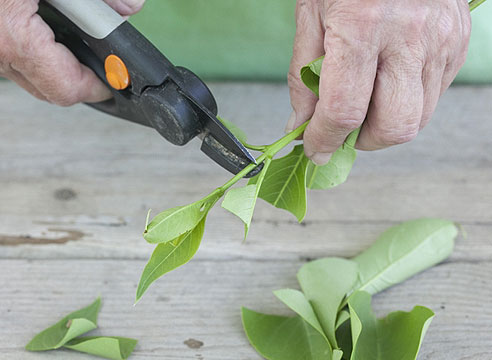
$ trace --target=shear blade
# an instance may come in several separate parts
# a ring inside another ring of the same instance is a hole
[[[256,160],[246,148],[242,144],[220,121],[210,110],[201,104],[188,94],[182,93],[187,98],[198,113],[202,124],[202,132],[198,136],[203,140],[201,150],[213,160],[225,169],[235,174],[237,174],[250,164],[256,164]],[[255,175],[261,170],[262,166],[258,166],[245,177],[251,177]]]

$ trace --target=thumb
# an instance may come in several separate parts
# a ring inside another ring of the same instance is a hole
[[[294,110],[290,118],[286,128],[286,132],[290,132],[308,120],[313,115],[318,98],[303,84],[300,75],[301,68],[313,60],[324,54],[322,25],[315,7],[314,2],[304,2],[298,1],[296,11],[296,33],[294,43],[293,56],[291,62],[288,76],[291,104]]]

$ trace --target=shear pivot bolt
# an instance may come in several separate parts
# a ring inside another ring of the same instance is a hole
[[[127,68],[125,64],[118,56],[114,55],[109,55],[105,61],[105,66],[106,78],[108,82],[114,89],[119,90],[123,90],[127,88],[130,84],[130,76]]]

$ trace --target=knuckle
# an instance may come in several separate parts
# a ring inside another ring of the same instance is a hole
[[[331,127],[338,130],[346,131],[350,131],[354,130],[360,126],[364,119],[366,115],[366,111],[358,108],[345,105],[345,102],[336,100],[328,103],[321,104],[321,113],[325,119],[327,119]]]
[[[338,116],[334,117],[331,122],[332,126],[336,129],[344,132],[348,132],[352,131],[356,129],[361,125],[362,121],[359,119],[348,117],[347,116],[339,117],[338,115],[342,115],[341,114],[337,114],[337,115]]]
[[[420,125],[414,127],[409,127],[397,129],[377,128],[373,128],[373,137],[378,144],[384,145],[388,146],[397,145],[409,142],[413,140],[417,137]]]
[[[300,76],[292,66],[287,75],[287,80],[289,88],[290,87],[294,87],[299,85],[300,77]]]

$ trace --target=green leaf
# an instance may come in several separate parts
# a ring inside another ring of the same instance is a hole
[[[319,81],[322,65],[323,59],[324,61],[324,56],[323,56],[316,59],[308,64],[302,68],[300,72],[301,78],[304,83],[315,95],[319,97]]]
[[[308,161],[304,154],[302,145],[298,145],[287,155],[281,158],[273,160],[267,170],[265,171],[263,183],[260,189],[258,196],[278,208],[284,209],[292,213],[301,222],[305,216],[307,207],[306,200],[306,168]],[[250,185],[258,183],[260,173],[249,181]]]
[[[138,301],[151,284],[160,277],[167,273],[188,262],[196,253],[200,245],[203,236],[206,217],[204,216],[194,229],[182,235],[173,241],[157,245],[141,276],[137,290],[136,301]]]
[[[293,317],[287,317],[262,314],[242,307],[242,318],[243,324],[247,337],[254,348],[265,358],[269,360],[332,360],[332,350],[328,342],[313,328],[299,316]]]
[[[292,310],[298,314],[304,320],[316,330],[328,341],[326,337],[315,313],[311,305],[303,293],[297,290],[289,289],[282,289],[274,292],[275,296],[285,304]]]
[[[101,302],[100,298],[97,298],[92,304],[84,308],[71,313],[52,326],[44,330],[35,336],[26,346],[26,350],[31,351],[42,351],[58,349],[71,340],[97,327],[97,319],[100,308]]]
[[[264,163],[264,167],[258,176],[258,178],[255,184],[248,185],[244,187],[232,189],[226,193],[225,197],[222,203],[222,207],[240,218],[245,225],[245,231],[244,240],[247,237],[249,230],[260,189],[271,161],[271,159],[267,158]]]
[[[144,235],[145,240],[150,243],[165,243],[174,240],[180,236],[194,229],[197,225],[207,214],[221,195],[218,193],[212,193],[212,195],[198,201],[189,205],[172,208],[162,212],[153,218],[151,222],[147,226]]]
[[[454,240],[458,233],[456,225],[452,222],[440,219],[417,219],[400,224],[385,231],[371,247],[353,259],[359,266],[359,278],[354,290],[363,290],[371,294],[379,292],[391,286],[404,281],[414,275],[446,259],[452,252],[454,245]]]
[[[247,141],[247,137],[244,131],[238,127],[238,126],[231,122],[227,120],[220,117],[217,117],[228,130],[244,145]]]
[[[341,303],[347,294],[353,287],[357,279],[357,264],[353,261],[337,258],[325,258],[307,263],[298,271],[297,278],[306,297],[310,302],[315,312],[324,332],[329,340],[333,348],[338,348],[335,333],[335,329],[338,311]]]
[[[421,306],[417,306],[410,312],[399,311],[391,313],[385,318],[377,320],[371,308],[371,295],[363,291],[358,291],[351,296],[348,302],[351,316],[351,321],[353,348],[351,360],[386,360],[390,359],[407,360],[415,360],[418,354],[424,336],[433,318],[434,314],[431,310]]]
[[[137,343],[137,340],[128,338],[118,337],[80,337],[75,339],[64,345],[65,348],[109,359],[118,360],[125,360],[130,356]]]
[[[307,167],[306,182],[308,189],[329,189],[344,183],[350,173],[357,156],[357,152],[354,148],[360,129],[357,129],[350,134],[343,145],[336,150],[327,164],[319,167],[310,161],[309,162]]]

